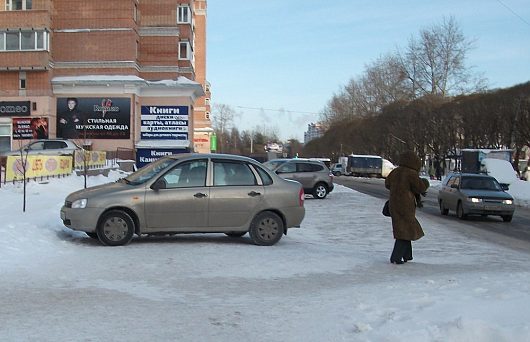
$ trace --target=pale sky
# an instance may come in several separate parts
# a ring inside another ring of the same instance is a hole
[[[467,65],[487,77],[490,88],[503,88],[530,81],[530,0],[447,0],[441,1],[407,0],[400,1],[390,0],[337,0],[333,1],[311,0],[210,0],[208,4],[207,49],[207,78],[212,86],[212,104],[221,103],[233,107],[238,113],[234,124],[241,130],[251,130],[258,126],[274,129],[282,140],[295,138],[301,141],[309,123],[318,121],[320,112],[331,98],[351,79],[361,76],[365,66],[383,55],[405,48],[411,36],[417,37],[420,30],[442,22],[445,17],[453,16],[467,38],[475,41],[475,47],[468,55]]]

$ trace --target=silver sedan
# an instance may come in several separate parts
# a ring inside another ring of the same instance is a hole
[[[129,243],[134,235],[170,233],[224,233],[229,236],[238,237],[248,234],[255,245],[273,245],[279,241],[288,228],[299,227],[305,215],[303,190],[300,183],[283,179],[252,159],[240,156],[217,154],[180,154],[162,158],[115,182],[78,191],[68,195],[60,213],[63,223],[71,229],[85,232],[90,236],[98,239],[105,245],[117,246]]]
[[[442,215],[447,215],[452,209],[460,219],[464,219],[469,215],[497,215],[502,217],[503,221],[511,222],[515,208],[512,196],[504,191],[503,187],[499,184],[495,178],[484,174],[456,173],[450,173],[444,180],[438,194],[438,199],[440,210]]]

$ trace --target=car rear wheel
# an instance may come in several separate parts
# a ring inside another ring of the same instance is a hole
[[[250,226],[249,234],[251,239],[254,244],[262,246],[268,246],[273,245],[278,242],[281,238],[284,231],[284,227],[282,219],[276,214],[272,212],[262,212],[255,217],[252,222]]]
[[[440,211],[442,215],[448,215],[449,211],[449,209],[446,209],[444,206],[442,201],[440,199],[439,203]]]
[[[501,216],[504,222],[510,222],[512,221],[513,215],[503,215]]]
[[[463,220],[466,219],[466,215],[467,216],[464,212],[463,206],[462,205],[460,201],[457,205],[457,216],[458,218]]]
[[[247,232],[225,232],[226,235],[230,237],[240,237],[244,236]]]
[[[312,193],[313,197],[317,198],[318,199],[323,199],[327,196],[328,192],[328,189],[326,185],[322,183],[318,183],[314,188]]]
[[[105,245],[112,246],[127,245],[131,240],[134,233],[134,222],[130,215],[123,211],[119,210],[113,210],[104,214],[100,221],[97,231],[98,239]]]

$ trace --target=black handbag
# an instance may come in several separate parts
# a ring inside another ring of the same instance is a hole
[[[391,216],[390,213],[389,205],[389,201],[387,200],[384,205],[382,210],[382,214],[385,216],[389,217]]]

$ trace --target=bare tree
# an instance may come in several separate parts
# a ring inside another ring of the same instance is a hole
[[[411,37],[404,53],[398,53],[402,69],[409,81],[410,88],[416,97],[420,97],[426,94],[445,96],[462,94],[485,89],[485,81],[483,77],[473,73],[471,69],[465,65],[466,55],[473,47],[473,41],[466,39],[454,17],[444,19],[442,23],[420,31],[419,38]]]
[[[225,144],[228,138],[229,130],[233,125],[234,116],[236,115],[236,111],[228,105],[224,104],[215,104],[213,108],[212,120],[212,124],[218,138],[219,148],[222,153],[226,149]]]

